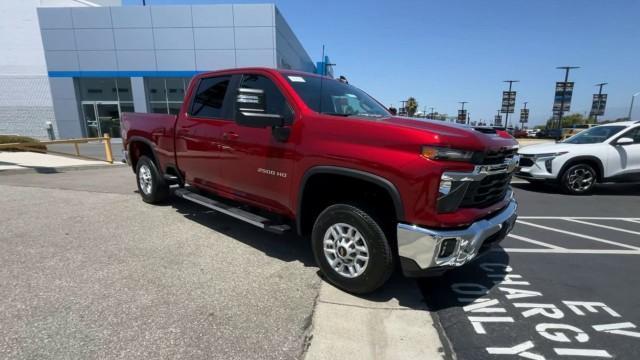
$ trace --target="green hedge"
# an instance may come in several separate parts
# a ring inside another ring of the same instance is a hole
[[[0,144],[19,143],[39,143],[39,141],[35,139],[28,137],[22,136],[4,135],[0,135]],[[0,151],[25,151],[25,150],[17,148],[1,148]],[[46,145],[38,145],[36,146],[30,146],[30,148],[41,150],[46,150]]]

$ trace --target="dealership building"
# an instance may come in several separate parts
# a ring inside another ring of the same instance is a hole
[[[42,138],[47,136],[44,123],[50,121],[58,138],[92,137],[107,133],[114,137],[119,137],[119,120],[121,112],[177,113],[190,78],[196,73],[229,68],[255,66],[290,69],[314,72],[317,68],[275,5],[271,4],[234,4],[138,6],[103,0],[101,4],[84,0],[78,1],[41,0],[37,12],[45,74],[10,74],[4,77],[0,68],[0,80],[13,79],[12,86],[0,100],[0,134],[22,132],[26,135]],[[35,108],[27,104],[39,100],[39,113],[28,114]],[[5,108],[20,104],[20,115]],[[38,89],[24,88],[37,83]]]

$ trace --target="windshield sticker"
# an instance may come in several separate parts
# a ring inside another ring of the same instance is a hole
[[[299,76],[288,76],[289,80],[293,82],[302,82],[302,83],[306,82],[304,78]]]

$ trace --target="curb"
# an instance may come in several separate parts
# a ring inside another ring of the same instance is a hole
[[[322,283],[313,313],[312,323],[303,360],[326,360],[339,358],[352,359],[442,359],[446,357],[443,344],[431,314],[427,309],[419,290],[414,282],[400,277],[393,277],[383,290],[366,297],[357,297],[342,291],[325,282]]]
[[[45,174],[61,173],[62,172],[84,170],[102,169],[112,167],[118,167],[127,166],[127,164],[116,162],[112,164],[96,165],[75,165],[71,166],[51,167],[33,167],[18,169],[14,169],[0,170],[0,176],[7,175],[28,174],[32,173]]]

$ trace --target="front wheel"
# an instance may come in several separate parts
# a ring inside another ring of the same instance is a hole
[[[384,232],[379,224],[365,211],[352,205],[342,204],[336,204],[326,208],[317,218],[312,233],[312,246],[316,262],[329,282],[346,291],[357,294],[362,294],[372,292],[381,286],[387,281],[394,269],[393,261],[393,254]]]
[[[562,175],[560,183],[564,191],[569,194],[578,195],[586,194],[592,191],[597,179],[596,171],[589,164],[576,164],[568,168]]]

